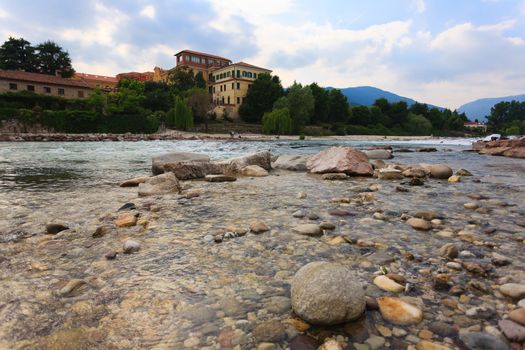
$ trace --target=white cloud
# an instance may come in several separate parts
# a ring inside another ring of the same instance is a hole
[[[103,3],[97,2],[95,5],[95,23],[89,24],[87,28],[73,28],[61,30],[55,34],[61,37],[65,40],[70,41],[79,42],[83,45],[87,45],[98,44],[106,46],[112,46],[116,45],[114,37],[121,29],[124,23],[128,20],[128,16],[127,16],[115,8],[106,7]]]
[[[140,11],[140,15],[147,18],[154,19],[156,15],[156,10],[154,6],[152,5],[147,5]]]
[[[0,10],[0,19],[5,19],[9,17],[9,13],[3,9],[1,7]]]
[[[416,13],[421,14],[425,12],[426,10],[426,5],[425,0],[412,0],[412,6],[416,12]]]
[[[523,38],[517,37],[507,37],[506,39],[511,43],[514,45],[519,46],[524,46],[525,44],[525,40]]]

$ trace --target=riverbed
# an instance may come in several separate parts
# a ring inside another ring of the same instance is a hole
[[[525,160],[482,156],[468,151],[469,141],[442,140],[370,142],[326,141],[201,141],[0,143],[0,349],[255,349],[265,342],[277,349],[310,349],[297,342],[320,342],[333,336],[348,350],[381,342],[381,348],[404,349],[425,339],[433,322],[440,321],[459,332],[489,330],[516,305],[497,292],[500,283],[525,281],[525,264],[523,252],[525,200]],[[217,160],[270,149],[273,154],[314,154],[335,144],[356,147],[391,146],[396,157],[386,163],[446,163],[455,170],[463,167],[475,175],[454,183],[429,178],[423,186],[409,186],[402,180],[388,181],[358,177],[343,181],[323,181],[319,176],[275,169],[265,178],[242,177],[232,183],[210,183],[197,180],[183,182],[183,194],[138,198],[136,188],[119,188],[120,181],[151,173],[151,155],[175,151],[204,153]],[[412,287],[405,293],[424,304],[424,321],[414,326],[396,327],[383,320],[378,311],[368,310],[360,320],[336,327],[317,327],[304,324],[292,313],[290,305],[290,281],[296,271],[308,262],[322,260],[349,264],[372,298],[390,294],[372,285],[373,276],[383,264],[369,257],[376,252],[386,253],[393,258],[387,269],[404,276]],[[459,259],[491,266],[483,275],[449,268],[435,252],[446,242],[459,243],[467,253]],[[402,216],[430,210],[439,213],[441,222],[427,232],[415,231],[402,220]],[[290,231],[299,223],[329,221],[337,227],[320,237],[304,237]],[[113,227],[120,207],[126,203],[134,203],[140,224],[129,228]],[[266,233],[233,236],[219,243],[209,239],[227,231],[247,229],[253,221],[261,221],[271,229]],[[432,276],[439,272],[450,275],[451,285],[463,288],[459,294],[435,288]],[[115,260],[105,259],[107,252],[122,252],[122,242],[129,238],[139,242],[142,248],[135,254],[118,254]],[[466,316],[466,310],[486,304],[495,310],[489,318]],[[432,331],[429,340],[456,349],[455,337]],[[86,283],[66,297],[59,293],[67,282],[78,278]],[[45,235],[45,224],[58,221],[70,228],[56,235]],[[491,255],[494,251],[513,260],[505,266],[492,266]],[[94,238],[91,234],[102,225],[113,226],[105,236]],[[475,201],[483,210],[466,209],[463,204]],[[396,336],[380,332],[381,327],[400,330]],[[335,209],[351,212],[348,216],[332,216]],[[486,199],[472,200],[472,193],[485,195]],[[349,203],[334,202],[333,198],[350,198]],[[297,210],[307,213],[301,218],[292,216]],[[437,152],[417,152],[433,146]],[[335,236],[346,238],[336,244]]]

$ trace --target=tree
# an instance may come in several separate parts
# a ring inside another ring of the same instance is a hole
[[[116,93],[109,95],[109,108],[111,112],[116,113],[138,114],[142,114],[144,110],[143,103],[145,99],[144,92],[144,83],[134,80],[124,79],[119,81]]]
[[[209,93],[204,89],[195,87],[187,91],[188,100],[188,104],[193,114],[194,118],[196,122],[205,122],[207,127],[207,114],[211,108],[211,97]]]
[[[261,73],[253,83],[247,94],[246,99],[239,108],[239,115],[244,121],[252,123],[260,123],[264,113],[271,111],[276,100],[283,95],[283,89],[280,80],[278,76],[272,76],[266,73]]]
[[[107,106],[108,100],[108,95],[102,91],[101,90],[100,88],[95,88],[91,94],[90,93],[86,101],[87,105],[94,111],[101,115],[106,113]]]
[[[400,101],[393,104],[391,104],[389,110],[388,109],[387,114],[391,119],[393,124],[402,125],[407,121],[408,115],[409,113],[407,103],[404,101]]]
[[[176,92],[181,93],[194,87],[195,85],[195,77],[192,69],[191,69],[186,66],[178,66],[173,70],[169,72],[168,79],[169,83],[172,85]]]
[[[410,106],[409,111],[414,114],[418,115],[427,116],[429,109],[427,104],[422,104],[417,102]]]
[[[432,125],[430,121],[421,115],[418,115],[411,113],[408,114],[406,123],[403,126],[404,130],[408,131],[412,135],[429,135],[432,131]]]
[[[341,123],[347,123],[349,116],[349,106],[347,98],[345,95],[343,95],[339,89],[333,89],[329,91],[328,100],[328,119],[330,122]]]
[[[329,107],[328,102],[328,98],[329,92],[325,89],[321,87],[316,83],[310,84],[310,88],[314,97],[314,108],[313,113],[310,119],[311,122],[316,124],[324,122],[328,122]]]
[[[177,129],[186,130],[193,127],[193,115],[191,110],[185,101],[181,97],[177,96],[176,98],[175,105],[173,109],[173,112],[169,112],[169,120],[173,122],[173,124]]]
[[[350,124],[355,125],[360,125],[365,126],[371,124],[371,120],[370,111],[368,107],[366,106],[356,106],[352,108],[352,116],[350,120]]]
[[[44,74],[55,75],[59,72],[62,77],[67,78],[71,77],[75,72],[71,64],[71,60],[68,52],[63,50],[62,48],[52,41],[47,41],[35,47],[36,52],[35,67],[37,72]]]
[[[172,106],[174,96],[173,92],[171,88],[168,84],[164,82],[160,82],[146,81],[144,84],[144,93],[145,97],[144,102],[144,107],[152,111],[168,111]]]
[[[194,76],[195,87],[203,89],[207,88],[206,87],[206,82],[203,75],[202,71],[200,71]]]
[[[11,37],[0,46],[0,69],[9,70],[21,70],[29,72],[35,72],[35,50],[28,41],[22,38],[18,39]]]
[[[292,86],[288,88],[286,97],[283,97],[276,101],[274,108],[287,108],[289,109],[292,121],[292,131],[296,133],[300,133],[308,122],[311,115],[314,109],[314,98],[311,90],[309,86],[302,87],[302,85],[294,82]]]
[[[263,122],[263,132],[267,134],[278,134],[278,135],[291,133],[292,127],[292,120],[290,116],[290,111],[286,108],[278,108],[270,112],[265,113],[262,120]]]
[[[381,99],[377,99],[374,103],[374,106],[376,106],[380,109],[382,113],[387,114],[390,109],[390,105],[389,101],[385,98],[379,98]]]

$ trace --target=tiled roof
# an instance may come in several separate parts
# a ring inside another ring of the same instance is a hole
[[[271,70],[264,68],[253,65],[243,62],[239,62],[237,63],[232,64],[234,65],[245,66],[245,67],[258,69],[263,70],[270,72],[271,72]]]
[[[88,79],[102,81],[113,83],[118,83],[118,79],[116,77],[106,76],[97,75],[84,73],[75,73],[74,78],[84,79]]]
[[[203,56],[216,59],[227,61],[231,62],[231,60],[223,57],[210,54],[196,51],[190,50],[183,50],[179,52],[174,55],[177,56],[182,53],[186,53],[191,54]]]
[[[23,71],[11,70],[0,70],[0,79],[7,80],[18,80],[37,83],[46,84],[68,86],[74,87],[91,88],[85,81],[81,80],[72,79],[64,78],[58,76],[42,74],[38,73],[32,73]]]

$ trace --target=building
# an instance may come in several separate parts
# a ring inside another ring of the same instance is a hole
[[[238,116],[238,111],[240,106],[245,100],[249,89],[258,76],[263,73],[271,73],[271,70],[259,67],[242,62],[238,62],[221,68],[215,69],[211,74],[211,79],[210,88],[211,86],[212,99],[215,105],[215,112],[218,113],[228,111],[229,115],[235,118]]]
[[[202,73],[205,81],[209,84],[212,71],[216,69],[231,65],[232,61],[226,58],[210,54],[189,50],[183,50],[175,54],[177,67],[182,66],[186,67],[193,70],[194,74]]]
[[[464,125],[465,128],[475,130],[481,130],[486,131],[488,125],[477,122],[465,122]]]
[[[50,75],[14,70],[0,70],[0,93],[27,91],[39,94],[65,98],[70,99],[84,98],[88,97],[93,88],[86,82],[80,79],[75,79],[63,78],[59,76]]]
[[[104,91],[109,92],[114,91],[118,83],[118,79],[116,77],[96,75],[92,74],[82,73],[75,73],[72,79],[82,80],[84,81],[93,88],[98,88]]]

